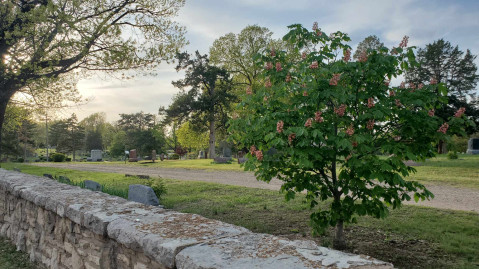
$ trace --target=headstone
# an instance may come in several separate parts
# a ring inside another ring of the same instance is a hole
[[[89,180],[85,180],[84,182],[86,190],[87,189],[89,189],[95,191],[101,191],[101,185],[97,182]]]
[[[214,160],[215,163],[219,163],[221,164],[228,163],[233,159],[230,157],[215,157]]]
[[[50,174],[43,174],[43,176],[51,179],[54,179],[52,175]]]
[[[157,158],[156,156],[157,156],[156,150],[152,150],[152,154],[151,159],[153,162],[158,159]]]
[[[230,147],[229,146],[225,146],[224,148],[223,146],[223,157],[231,157],[232,152]]]
[[[247,160],[247,158],[245,157],[239,157],[238,160],[238,164],[241,164],[246,162]]]
[[[102,150],[91,150],[91,161],[95,161],[94,162],[98,161],[102,161],[102,152],[103,154]]]
[[[137,175],[138,178],[143,179],[150,179],[150,176],[148,175]]]
[[[163,153],[161,154],[160,155],[160,160],[163,161],[164,161],[165,157]]]
[[[137,153],[136,149],[132,149],[131,151],[130,149],[129,156],[129,162],[137,162],[138,160]]]
[[[59,176],[58,181],[64,183],[69,183],[71,182],[69,178],[65,176]]]
[[[199,151],[198,158],[199,159],[205,159],[205,152],[203,151]]]
[[[140,185],[134,184],[136,185],[129,185],[128,198],[128,200],[137,202],[142,203],[148,205],[158,206],[159,205],[159,201],[156,195],[151,187]]]
[[[15,168],[12,169],[17,172],[21,172],[21,170],[20,169],[15,167]]]
[[[466,153],[469,154],[479,154],[479,138],[470,138],[468,142],[468,148]]]

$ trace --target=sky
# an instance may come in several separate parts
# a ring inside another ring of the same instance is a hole
[[[354,49],[366,36],[375,35],[388,47],[397,46],[405,35],[409,36],[409,46],[423,47],[427,44],[442,38],[464,51],[469,48],[474,55],[479,55],[479,1],[475,0],[436,1],[430,0],[360,0],[354,1],[290,0],[186,0],[186,4],[180,11],[176,20],[187,29],[186,37],[190,44],[184,49],[191,53],[197,50],[203,54],[207,53],[214,40],[230,32],[237,34],[248,25],[257,25],[268,28],[274,33],[273,38],[280,38],[287,33],[287,26],[298,22],[309,29],[316,20],[324,32],[328,33],[338,31],[346,32],[353,40],[349,43]],[[159,106],[169,106],[171,99],[179,90],[173,87],[171,82],[182,78],[182,74],[176,72],[173,65],[162,64],[159,68],[158,76],[152,77],[137,77],[131,80],[123,81],[97,74],[79,82],[78,87],[81,94],[91,100],[86,104],[68,109],[61,114],[65,117],[75,112],[80,120],[94,112],[105,112],[109,121],[117,121],[120,113],[135,113],[140,111],[157,114]],[[475,62],[479,67],[479,58]]]

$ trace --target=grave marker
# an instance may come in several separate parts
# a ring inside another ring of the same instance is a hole
[[[468,148],[466,153],[469,154],[479,154],[479,138],[470,138],[468,142]]]
[[[136,149],[132,149],[131,151],[130,149],[129,156],[129,162],[137,162],[138,160],[137,153]]]
[[[148,205],[158,206],[159,205],[159,201],[156,195],[151,187],[140,185],[134,184],[136,185],[129,185],[128,198],[128,200],[137,202],[142,203]]]
[[[86,190],[87,189],[89,189],[95,191],[101,191],[101,185],[97,182],[89,180],[85,180],[84,182]]]

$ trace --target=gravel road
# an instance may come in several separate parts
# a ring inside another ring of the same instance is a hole
[[[269,183],[257,180],[252,172],[218,171],[174,168],[144,167],[110,165],[71,163],[35,163],[36,166],[63,168],[85,171],[108,172],[113,173],[139,175],[146,175],[171,179],[201,181],[263,189],[279,190],[281,185],[280,180],[273,180]],[[469,211],[479,213],[479,190],[442,185],[425,185],[436,197],[430,201],[420,201],[417,205],[414,201],[406,202],[408,204],[447,209]]]

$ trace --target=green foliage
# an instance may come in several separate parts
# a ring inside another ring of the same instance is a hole
[[[161,201],[162,196],[167,193],[167,189],[165,184],[163,180],[160,178],[152,178],[145,183],[145,185],[151,187],[160,201]]]
[[[198,150],[202,150],[208,147],[208,143],[209,137],[207,132],[202,132],[194,129],[192,124],[188,120],[177,129],[176,133],[177,139],[181,146],[189,149]]]
[[[350,47],[345,43],[350,39],[345,33],[337,32],[327,35],[319,29],[311,32],[299,25],[290,25],[290,32],[283,37],[303,58],[289,61],[284,50],[257,56],[258,65],[266,67],[263,73],[266,84],[247,93],[239,106],[243,111],[236,120],[232,120],[230,129],[236,142],[251,149],[244,169],[255,171],[257,178],[268,182],[275,177],[285,182],[282,186],[288,200],[294,198],[296,193],[304,191],[310,207],[315,208],[319,201],[333,199],[328,209],[319,208],[311,216],[311,223],[316,232],[320,232],[330,225],[356,222],[358,216],[368,215],[378,218],[385,218],[389,213],[388,205],[398,209],[404,200],[422,200],[432,198],[433,194],[420,183],[404,179],[416,170],[403,164],[404,160],[420,161],[434,156],[433,141],[447,138],[445,121],[431,114],[432,109],[439,109],[446,100],[447,91],[444,84],[389,86],[390,79],[401,75],[411,66],[416,66],[413,50],[405,45],[390,50],[384,47],[368,51],[360,61],[350,61]],[[467,119],[451,116],[447,123],[451,130],[459,132]],[[377,152],[384,153],[388,158],[378,158]]]
[[[456,151],[450,151],[449,153],[448,151],[447,157],[448,159],[453,160],[458,159],[458,155]]]
[[[52,124],[49,131],[50,135],[50,141],[52,145],[56,145],[57,152],[68,153],[73,153],[73,159],[75,161],[76,151],[82,149],[84,144],[84,139],[85,133],[83,127],[79,125],[77,117],[75,114],[72,114],[70,118],[63,120],[58,121]]]
[[[17,159],[17,162],[22,163],[24,162],[24,158],[21,157]]]
[[[50,155],[50,159],[54,162],[61,162],[65,161],[66,157],[66,155],[62,153],[53,153]]]
[[[444,83],[448,90],[448,95],[449,101],[447,106],[443,106],[436,111],[436,115],[446,121],[450,115],[462,107],[466,108],[465,115],[476,123],[473,125],[467,126],[466,130],[469,135],[479,130],[479,106],[476,86],[479,81],[479,75],[475,61],[477,56],[472,54],[468,48],[465,53],[457,46],[453,46],[450,42],[440,39],[418,50],[417,55],[417,61],[421,64],[418,66],[413,66],[406,74],[406,80],[417,84],[429,82],[432,77],[439,82]]]
[[[382,47],[384,46],[384,45],[376,35],[371,35],[367,37],[364,40],[359,43],[353,57],[355,60],[359,60],[362,52],[367,53],[368,53],[368,50],[378,50]]]

